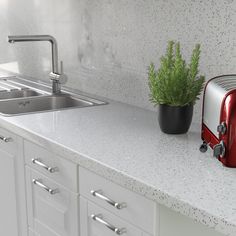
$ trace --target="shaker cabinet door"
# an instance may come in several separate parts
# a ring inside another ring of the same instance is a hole
[[[0,187],[1,191],[0,198],[0,235],[11,236],[18,236],[17,207],[16,198],[17,192],[16,193],[16,188],[15,161],[15,156],[11,154],[9,154],[5,152],[0,149],[0,163],[1,161],[0,170]]]
[[[48,178],[44,175],[26,166],[27,199],[28,209],[28,222],[30,227],[36,232],[40,235],[45,236],[78,236],[78,226],[79,222],[78,215],[78,195],[69,191],[59,184]]]
[[[0,187],[1,191],[0,198],[0,236],[27,236],[27,220],[26,209],[25,182],[23,150],[23,139],[20,137],[0,127]]]

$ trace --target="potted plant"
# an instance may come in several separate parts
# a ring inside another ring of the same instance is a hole
[[[198,70],[200,55],[200,44],[197,44],[193,50],[190,62],[188,65],[182,57],[180,49],[180,42],[169,41],[166,53],[166,55],[161,57],[161,63],[160,68],[156,71],[153,63],[150,64],[148,72],[148,77],[150,92],[150,100],[155,106],[159,104],[159,112],[158,117],[160,128],[164,133],[173,134],[181,134],[187,132],[191,124],[193,112],[193,106],[201,93],[205,79],[202,75],[198,76],[199,71]]]

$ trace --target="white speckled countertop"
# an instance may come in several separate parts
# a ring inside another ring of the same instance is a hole
[[[94,107],[42,113],[10,117],[0,117],[0,125],[18,134],[27,139],[43,144],[49,149],[107,178],[116,183],[141,194],[212,228],[227,235],[236,236],[236,169],[230,169],[222,166],[220,162],[210,156],[210,152],[203,154],[199,152],[200,136],[200,125],[192,125],[191,129],[188,134],[175,136],[162,134],[158,126],[156,113],[125,104],[111,101],[109,105],[98,106]]]

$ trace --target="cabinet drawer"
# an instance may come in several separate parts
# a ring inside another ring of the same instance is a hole
[[[28,217],[28,223],[31,228],[40,235],[45,236],[73,236],[78,235],[78,195],[67,190],[62,186],[51,180],[42,174],[26,166],[27,201]]]
[[[116,215],[141,228],[152,235],[155,227],[155,217],[157,208],[156,203],[144,197],[126,189],[103,178],[85,169],[80,167],[79,172],[79,178],[80,194],[90,200],[101,206],[106,209],[112,212]]]
[[[19,137],[12,133],[2,128],[0,128],[0,149],[6,152],[14,155],[17,154],[18,150],[18,144],[17,139],[18,141]]]
[[[122,220],[108,211],[94,204],[87,200],[82,197],[80,197],[80,208],[81,230],[81,236],[109,236],[113,235],[136,236],[142,236],[142,234],[141,230]],[[113,232],[116,230],[117,233]]]
[[[55,154],[48,151],[42,147],[28,141],[24,141],[24,147],[25,157],[27,165],[39,171],[47,176],[52,179],[61,184],[72,191],[77,193],[78,191],[77,176],[77,165],[56,155]]]

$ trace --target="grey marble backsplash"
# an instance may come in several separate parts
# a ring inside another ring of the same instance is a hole
[[[49,0],[45,1],[35,0],[0,0],[0,67],[12,71],[39,79],[47,80],[50,69],[50,46],[44,42],[8,44],[6,38],[10,34],[51,34],[57,38],[59,46],[59,58],[64,61],[65,72],[69,77],[68,86],[84,91],[148,109],[155,110],[148,100],[149,89],[147,83],[147,67],[152,60],[158,66],[160,57],[165,51],[167,40],[176,40],[181,42],[183,53],[188,60],[195,44],[200,43],[202,47],[200,66],[200,72],[205,75],[207,79],[220,74],[236,73],[236,0],[209,1],[193,0],[123,0],[119,1],[113,0]],[[194,122],[199,122],[201,115],[201,101],[195,106]]]

